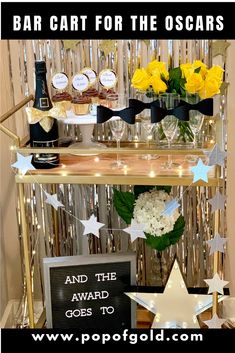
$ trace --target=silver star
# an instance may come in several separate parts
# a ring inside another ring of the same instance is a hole
[[[193,182],[194,183],[200,180],[202,180],[206,182],[208,182],[208,178],[207,174],[211,168],[205,165],[200,158],[199,158],[198,162],[196,166],[190,168],[194,175]]]
[[[33,155],[28,156],[24,156],[19,153],[17,153],[17,160],[13,165],[12,163],[11,167],[18,168],[22,175],[24,175],[26,174],[28,170],[35,170],[35,167],[31,164]]]
[[[166,215],[171,216],[174,212],[180,205],[177,200],[178,199],[174,199],[170,201],[167,201],[165,204],[165,210],[163,211],[163,215]]]
[[[46,197],[47,197],[45,201],[46,203],[51,205],[52,206],[57,210],[58,210],[58,207],[65,207],[57,198],[57,194],[54,194],[52,195],[46,192],[45,193]]]
[[[224,292],[223,287],[227,285],[230,282],[222,280],[221,280],[217,272],[212,279],[205,279],[204,281],[208,284],[209,288],[208,290],[208,294],[215,292],[217,292],[223,294]]]
[[[213,239],[207,241],[208,244],[210,248],[210,255],[217,251],[224,253],[224,244],[226,243],[227,239],[223,238],[218,234],[216,234]]]
[[[131,238],[131,242],[135,241],[139,236],[139,238],[143,238],[145,239],[146,237],[144,233],[144,225],[136,222],[133,218],[131,221],[131,225],[123,230],[124,231],[129,234],[130,234]]]
[[[211,320],[203,321],[208,327],[209,328],[221,328],[221,327],[224,323],[227,320],[225,319],[221,319],[216,315],[218,314],[214,314]]]
[[[217,192],[213,198],[208,200],[209,204],[210,203],[212,207],[212,213],[216,211],[217,210],[224,210],[225,208],[225,206],[226,196],[222,195],[218,190]]]
[[[205,295],[189,294],[180,270],[177,260],[175,260],[174,264],[165,288],[164,293],[143,293],[139,292],[131,293],[124,293],[127,295],[133,300],[155,314],[155,317],[151,328],[167,328],[171,327],[192,328],[198,328],[199,326],[196,316],[212,306],[212,295]],[[219,301],[223,300],[226,296],[220,296]]]
[[[221,165],[219,166],[224,167],[224,159],[226,158],[227,154],[226,152],[221,151],[218,145],[219,144],[215,144],[215,145],[212,150],[209,154],[208,159],[209,157],[208,165],[210,166],[217,165]]]
[[[99,229],[105,225],[105,224],[98,222],[97,221],[97,217],[94,216],[94,214],[92,214],[89,219],[90,220],[80,220],[80,222],[84,225],[85,229],[84,230],[83,235],[93,234],[97,237],[99,238]]]

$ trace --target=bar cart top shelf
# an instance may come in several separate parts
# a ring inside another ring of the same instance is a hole
[[[208,174],[208,183],[201,181],[193,184],[193,175],[190,169],[196,162],[189,162],[193,155],[205,159],[205,155],[202,150],[182,149],[173,149],[170,151],[166,149],[157,149],[153,144],[150,149],[146,149],[146,145],[139,143],[123,143],[119,152],[119,158],[125,162],[125,166],[122,169],[112,168],[112,163],[117,159],[117,149],[111,144],[105,149],[82,149],[54,148],[53,152],[57,152],[61,153],[60,158],[61,165],[53,169],[34,170],[24,176],[16,175],[16,183],[33,183],[36,181],[40,183],[89,184],[116,184],[125,185],[129,184],[138,185],[180,185],[187,186],[191,185],[196,186],[217,186],[222,185],[222,179],[217,177],[218,173],[214,166]],[[180,165],[169,170],[162,167],[167,160],[169,151],[172,156],[173,161]],[[41,150],[27,147],[23,147],[16,150],[21,153],[40,153]],[[150,160],[142,159],[143,155],[150,153],[160,156],[155,160]],[[53,149],[43,149],[43,152],[52,152]]]

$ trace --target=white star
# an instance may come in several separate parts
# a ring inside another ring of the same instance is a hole
[[[217,292],[223,294],[224,292],[223,287],[227,285],[230,282],[222,280],[221,280],[217,272],[212,279],[205,279],[204,281],[208,284],[209,288],[208,290],[208,294],[215,292]]]
[[[196,316],[212,306],[212,295],[205,295],[189,294],[183,279],[177,260],[175,260],[174,264],[165,288],[164,293],[143,293],[139,292],[131,293],[124,293],[136,302],[155,314],[155,317],[151,328],[167,328],[171,327],[192,328],[198,328],[199,326]],[[220,296],[219,301],[225,299],[225,296]]]
[[[215,144],[215,145],[210,153],[209,152],[208,159],[209,157],[208,165],[211,166],[216,165],[220,165],[222,168],[224,165],[224,159],[226,158],[227,154],[226,152],[221,151],[218,145],[219,144]]]
[[[123,230],[124,231],[129,234],[131,235],[131,242],[135,241],[138,237],[146,239],[146,237],[144,233],[144,225],[136,222],[133,218],[131,221],[131,225]]]
[[[52,195],[46,192],[45,193],[47,198],[46,198],[45,202],[49,204],[55,208],[57,211],[58,209],[58,207],[65,207],[57,198],[57,194],[54,194]]]
[[[221,319],[216,315],[218,314],[214,314],[211,320],[203,321],[208,327],[209,328],[221,328],[221,327],[224,323],[227,320],[225,319]]]
[[[163,211],[163,215],[166,215],[171,216],[174,212],[180,205],[177,200],[178,199],[174,199],[170,201],[167,201],[165,204],[165,210]]]
[[[35,167],[31,164],[33,155],[28,156],[24,156],[19,153],[17,153],[17,160],[13,165],[12,163],[11,167],[18,168],[20,171],[22,175],[24,175],[26,174],[28,170],[35,170]]]
[[[218,191],[213,198],[208,200],[209,204],[210,203],[212,207],[212,213],[217,210],[223,210],[225,209],[225,205],[226,197],[227,196],[223,195]]]
[[[216,234],[213,239],[207,241],[208,244],[210,248],[210,255],[217,251],[224,253],[224,244],[226,243],[227,239],[223,238],[218,234]]]
[[[211,168],[211,167],[206,166],[202,161],[203,160],[199,159],[197,165],[193,167],[190,168],[190,169],[193,173],[194,174],[193,183],[197,182],[198,180],[202,180],[206,182],[208,182],[208,176],[207,174]]]
[[[105,224],[98,222],[97,221],[97,217],[94,216],[94,214],[92,214],[89,219],[90,220],[80,220],[80,222],[84,225],[85,229],[84,230],[83,235],[86,235],[91,233],[95,235],[95,236],[99,238],[99,229],[105,225]]]

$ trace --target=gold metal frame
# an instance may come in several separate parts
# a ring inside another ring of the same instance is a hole
[[[24,262],[26,278],[28,312],[29,316],[29,324],[30,328],[41,327],[41,322],[45,323],[45,311],[35,327],[34,319],[33,296],[32,285],[30,269],[29,242],[27,221],[25,209],[25,204],[24,183],[35,183],[35,174],[37,177],[37,181],[44,184],[53,184],[53,189],[57,183],[72,184],[117,184],[124,185],[128,184],[157,185],[179,185],[188,186],[192,184],[192,177],[188,176],[183,177],[175,176],[157,176],[152,178],[148,176],[108,175],[89,175],[69,174],[65,176],[61,174],[40,174],[35,172],[30,175],[23,175],[17,174],[14,179],[18,185],[22,231]],[[37,153],[49,153],[72,154],[74,153],[84,155],[93,153],[98,154],[104,153],[107,154],[116,154],[117,150],[111,147],[104,150],[96,149],[73,149],[63,148],[37,148],[25,147],[25,143],[29,140],[25,136],[21,141],[20,137],[1,124],[28,103],[35,98],[32,94],[24,99],[18,104],[0,117],[0,130],[10,137],[14,142],[14,152],[19,152],[24,154]],[[221,175],[220,169],[217,165],[214,177],[210,178],[208,184],[200,181],[192,185],[194,186],[210,186],[219,187],[225,185]],[[144,148],[140,148],[136,149],[124,147],[120,149],[120,154],[148,154],[151,150]],[[180,154],[184,155],[188,154],[199,155],[203,155],[202,150],[171,150],[172,155]],[[213,314],[218,313],[218,293],[213,293]],[[219,272],[219,252],[214,253],[214,273]],[[165,155],[170,154],[168,150],[152,148],[151,152],[161,155]],[[219,232],[219,209],[215,213],[215,231]],[[59,251],[59,244],[57,244],[57,251]],[[57,227],[55,223],[55,232]]]

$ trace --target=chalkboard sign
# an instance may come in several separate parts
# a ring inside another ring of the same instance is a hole
[[[135,304],[124,293],[129,286],[135,284],[135,255],[129,254],[122,255],[116,254],[109,255],[96,255],[47,258],[43,259],[47,326],[49,328],[77,328],[86,329],[90,328],[97,329],[118,329],[135,327]]]

